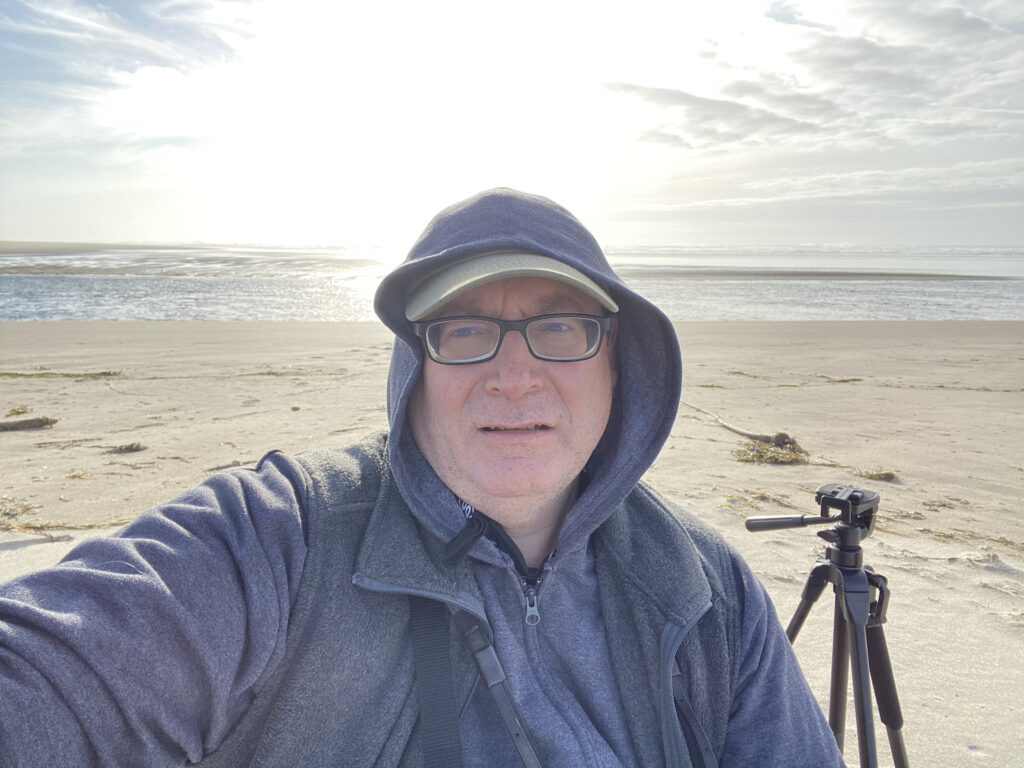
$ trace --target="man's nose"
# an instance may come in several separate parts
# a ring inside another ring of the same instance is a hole
[[[488,391],[502,394],[509,397],[518,397],[541,388],[543,381],[540,371],[541,362],[531,354],[523,334],[518,331],[507,331],[502,340],[496,356],[490,361],[491,369],[486,383]]]

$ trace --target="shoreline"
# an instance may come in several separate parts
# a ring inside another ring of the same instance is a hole
[[[685,269],[669,269],[657,268],[649,270],[625,267],[616,271],[625,278],[696,280],[780,280],[803,281],[864,281],[868,282],[883,281],[1012,281],[1024,279],[1011,276],[991,276],[974,274],[899,272],[844,270],[824,270],[820,269],[806,270],[787,269],[773,270],[736,268],[738,269],[707,270],[703,268]]]
[[[626,280],[746,281],[753,280],[825,281],[863,281],[867,282],[890,281],[899,282],[918,281],[1018,281],[1024,278],[1006,275],[962,274],[943,272],[926,272],[863,270],[785,269],[731,268],[642,268],[627,266],[617,266],[617,273]],[[216,273],[199,273],[185,269],[162,269],[126,271],[122,268],[76,266],[63,268],[51,266],[5,266],[0,260],[0,276],[47,276],[168,277],[281,277],[278,273],[263,274],[248,272],[241,274],[227,267]],[[295,279],[316,279],[325,275],[317,273],[301,273],[291,277]],[[343,276],[343,271],[337,271],[334,276]]]
[[[893,281],[938,280],[943,281],[1024,280],[1024,249],[1020,246],[918,246],[848,246],[791,244],[787,245],[696,245],[616,247],[608,249],[609,262],[623,278],[641,280],[686,280]],[[404,254],[387,252],[378,246],[294,245],[188,243],[121,243],[0,241],[0,275],[109,276],[268,276],[317,277],[345,277],[353,266],[361,264],[388,271]]]
[[[707,521],[744,555],[772,597],[784,624],[796,606],[803,583],[825,544],[810,530],[747,533],[742,523],[747,516],[817,514],[812,493],[820,485],[839,481],[879,492],[881,501],[875,533],[864,543],[865,561],[889,579],[892,595],[886,632],[905,718],[908,753],[916,765],[963,764],[972,759],[1004,766],[1024,750],[1024,707],[1017,693],[1024,688],[1024,525],[1019,507],[1024,492],[1024,322],[1020,321],[814,321],[676,322],[684,360],[683,402],[666,445],[644,479],[661,493]],[[0,532],[0,579],[55,562],[77,539],[103,532],[201,481],[219,467],[250,464],[275,447],[290,452],[345,443],[387,425],[383,394],[392,336],[377,322],[120,322],[0,321],[0,422],[36,417],[57,419],[48,429],[0,432],[0,526],[68,526]],[[818,700],[827,698],[832,600],[816,605],[795,647]],[[788,433],[807,451],[805,464],[762,464],[739,461],[746,439],[721,423],[758,434]],[[889,765],[884,737],[879,734],[880,765]],[[846,756],[855,763],[851,721]]]

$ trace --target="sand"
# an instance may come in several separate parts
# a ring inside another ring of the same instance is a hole
[[[714,525],[747,556],[787,622],[824,543],[809,529],[750,534],[742,524],[748,515],[817,514],[813,493],[824,482],[850,483],[881,493],[876,532],[864,541],[865,561],[888,578],[892,593],[886,630],[906,722],[905,733],[911,765],[1017,765],[1024,747],[1024,534],[1019,508],[1024,496],[1024,323],[688,323],[678,325],[685,365],[684,403],[668,443],[646,479]],[[106,531],[226,466],[251,463],[273,447],[289,451],[343,443],[386,424],[383,393],[391,338],[376,324],[0,323],[0,425],[31,418],[57,419],[48,429],[0,431],[0,529],[0,580],[56,561],[77,539]],[[832,610],[830,589],[812,612],[795,648],[820,700],[826,701]],[[747,440],[720,423],[755,433],[787,432],[807,451],[809,463],[789,465],[743,463],[734,454]],[[845,757],[857,765],[852,708]],[[891,765],[883,731],[878,737],[882,765]],[[876,472],[893,473],[893,480],[869,479]]]

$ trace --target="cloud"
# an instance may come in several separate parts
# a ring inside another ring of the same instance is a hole
[[[779,243],[791,238],[953,243],[1014,242],[1020,239],[1017,211],[1024,210],[1024,157],[1013,161],[963,162],[925,166],[839,170],[794,169],[789,173],[716,175],[678,178],[665,190],[614,212],[615,217],[660,234],[670,243],[674,227],[687,227],[695,238],[705,237],[732,243],[774,235]],[[730,234],[723,238],[720,227],[729,229]]]
[[[68,1],[15,0],[0,16],[0,29],[5,41],[0,82],[8,93],[21,102],[69,98],[68,86],[114,88],[120,84],[122,73],[131,73],[146,65],[185,69],[232,56],[232,50],[220,33],[225,28],[216,22],[212,3],[152,1],[111,3],[105,6]]]
[[[926,197],[938,194],[955,194],[982,191],[1009,191],[1024,192],[1024,157],[1012,160],[958,162],[924,167],[901,167],[893,169],[859,169],[850,171],[773,177],[747,181],[742,186],[745,190],[762,192],[765,200],[784,199],[804,199],[826,197],[873,197],[896,194]]]
[[[995,89],[998,99],[1009,99],[1019,105],[1024,104],[1019,83],[1024,70],[1024,51],[1020,32],[1011,32],[1009,16],[1005,22],[954,6],[935,8],[930,4],[869,1],[850,4],[852,18],[839,31],[806,35],[809,44],[792,52],[793,61],[809,68],[809,74],[822,82],[855,89],[856,98],[869,97],[874,104],[895,103],[909,98],[912,103],[945,99],[954,94],[967,93],[980,97]],[[988,10],[998,13],[1004,6],[989,3]]]
[[[168,107],[151,103],[133,123],[114,124],[109,103],[118,104],[128,84],[154,80],[154,73],[166,73],[164,80],[233,58],[232,40],[244,32],[244,25],[236,25],[230,10],[240,5],[174,0],[115,0],[102,5],[70,0],[15,0],[0,10],[0,31],[4,44],[0,46],[0,159],[36,159],[41,170],[62,163],[68,171],[108,167],[115,170],[149,152],[188,148],[195,140],[183,111],[180,118],[167,117]]]
[[[866,37],[853,37],[834,34],[822,34],[814,37],[810,43],[792,54],[793,61],[808,71],[808,79],[824,87],[824,91],[857,106],[859,112],[881,109],[898,108],[901,112],[914,105],[926,105],[943,93],[943,78],[937,53],[922,46],[891,44]]]
[[[940,7],[931,2],[915,2],[893,3],[886,0],[862,0],[851,5],[856,13],[871,24],[869,28],[877,33],[882,30],[888,36],[905,36],[923,42],[942,41],[944,45],[974,42],[988,43],[994,36],[1005,32],[1001,24],[986,17],[987,13],[1000,13],[1002,9],[1010,10],[1009,4],[991,3],[986,9],[982,3],[976,12],[957,5],[947,5]]]
[[[794,140],[803,135],[819,133],[820,125],[805,120],[795,119],[769,109],[752,106],[738,101],[700,97],[682,90],[650,87],[629,83],[609,83],[606,87],[611,92],[632,95],[670,111],[673,118],[672,124],[645,133],[644,137],[651,140],[691,147],[713,146],[732,143],[761,143],[773,140]]]
[[[856,112],[846,107],[833,98],[804,90],[797,90],[788,82],[779,77],[763,76],[764,83],[749,80],[735,81],[726,84],[722,89],[723,94],[739,99],[758,101],[772,110],[809,122],[831,124],[839,120],[852,117]]]
[[[779,26],[761,32],[766,49],[755,56],[756,66],[742,65],[747,50],[717,48],[715,63],[722,74],[743,73],[741,78],[723,79],[716,88],[700,98],[687,88],[654,87],[640,80],[610,85],[613,92],[635,96],[661,108],[662,120],[637,133],[642,140],[684,149],[723,152],[740,150],[768,142],[812,152],[823,147],[857,149],[1001,142],[1024,152],[1020,139],[1024,126],[1024,47],[1019,30],[1024,26],[1024,16],[1010,4],[994,2],[936,8],[927,3],[897,3],[866,0],[842,5],[840,14],[830,5],[774,1],[764,13]]]
[[[753,174],[748,170],[699,176],[680,176],[656,194],[614,211],[614,217],[667,243],[677,242],[680,230],[689,232],[689,242],[751,243],[824,241],[988,244],[1020,242],[1020,212],[1024,210],[1024,158],[1008,161],[967,162],[887,168],[815,169],[808,167]]]
[[[807,19],[799,9],[791,3],[781,0],[776,2],[771,3],[765,13],[767,17],[775,21],[783,24],[828,30],[833,28],[830,25],[812,21]]]

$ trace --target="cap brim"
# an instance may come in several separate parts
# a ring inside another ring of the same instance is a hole
[[[550,257],[524,252],[502,252],[480,255],[446,266],[419,283],[410,291],[406,301],[405,314],[408,321],[418,321],[424,319],[458,296],[478,286],[498,280],[516,277],[540,277],[558,281],[569,285],[596,300],[606,309],[612,312],[618,312],[618,305],[607,292],[593,280],[573,267]]]

